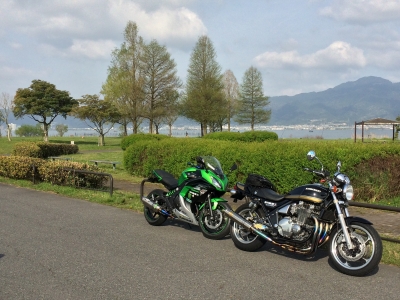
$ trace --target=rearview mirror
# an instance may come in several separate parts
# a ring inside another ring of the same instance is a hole
[[[315,151],[312,150],[307,153],[307,158],[309,161],[313,160],[316,156]]]

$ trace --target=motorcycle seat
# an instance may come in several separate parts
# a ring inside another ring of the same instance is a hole
[[[271,189],[267,188],[260,188],[256,189],[252,192],[255,196],[273,201],[275,202],[280,201],[286,196],[282,195],[281,195]]]
[[[169,190],[176,189],[174,188],[178,187],[178,181],[173,175],[166,171],[158,169],[152,171],[157,174],[157,176],[161,178],[159,181],[161,183]]]

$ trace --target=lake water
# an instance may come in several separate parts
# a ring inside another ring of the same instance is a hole
[[[274,132],[278,134],[279,139],[301,138],[302,139],[308,138],[337,139],[354,139],[354,128],[349,127],[325,128],[317,127],[303,128],[283,127],[265,126],[256,128],[256,130],[266,130]],[[382,127],[384,126],[376,128],[369,127],[364,128],[364,139],[373,138],[392,138],[392,126]],[[175,137],[185,137],[186,135],[190,137],[200,137],[200,126],[183,126],[181,127],[173,127],[172,134]],[[72,128],[63,136],[69,136],[72,138],[81,138],[87,136],[98,136],[97,132],[89,128]],[[251,130],[250,128],[243,126],[231,127],[231,131],[237,131],[242,132]],[[120,131],[116,129],[112,129],[106,136],[113,136],[115,137],[120,135]],[[160,134],[169,134],[169,130],[168,127],[161,127]],[[358,126],[357,133],[357,139],[361,139],[361,126]],[[56,136],[59,134],[54,130],[49,130],[49,136]],[[148,132],[148,128],[145,127],[140,130],[146,133]],[[131,133],[132,131],[127,132]]]

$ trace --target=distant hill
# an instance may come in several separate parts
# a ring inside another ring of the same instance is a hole
[[[303,93],[293,96],[283,96],[271,97],[269,108],[272,110],[271,119],[268,125],[286,125],[335,122],[344,122],[352,124],[356,121],[360,121],[378,118],[382,118],[394,120],[400,113],[400,83],[392,83],[391,81],[378,77],[364,77],[356,81],[344,83],[324,91],[318,92]]]
[[[318,92],[303,93],[293,96],[278,96],[270,98],[270,105],[267,107],[272,110],[271,119],[267,125],[284,125],[330,123],[346,122],[351,125],[356,121],[360,121],[378,118],[382,118],[394,120],[400,115],[400,83],[392,83],[391,81],[378,77],[364,77],[352,82],[347,82],[324,91]],[[66,124],[70,128],[83,128],[88,127],[84,121],[68,116],[66,120],[61,117],[57,117],[52,125],[53,129],[58,124]],[[175,122],[174,126],[178,127],[198,125],[195,121],[181,117]],[[10,122],[20,125],[25,124],[35,125],[37,123],[26,116],[20,120],[15,120],[11,112]]]

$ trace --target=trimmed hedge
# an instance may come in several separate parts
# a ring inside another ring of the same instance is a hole
[[[84,170],[98,172],[99,168],[96,166],[90,165],[83,163],[64,161],[51,161],[43,159],[24,156],[0,156],[0,176],[16,179],[25,179],[32,180],[34,175],[36,180],[47,182],[60,185],[77,185],[81,187],[85,187],[98,188],[102,187],[105,182],[108,178],[93,174],[85,174],[77,173],[73,176],[73,171],[65,170],[66,169]],[[36,169],[36,174],[33,173],[33,165]]]
[[[137,134],[132,134],[123,138],[121,142],[121,146],[122,150],[126,150],[130,145],[140,141],[144,141],[153,140],[158,141],[166,139],[170,139],[171,137],[165,135],[159,134],[144,134],[141,133]]]
[[[247,131],[242,133],[238,132],[217,132],[209,133],[202,138],[206,139],[221,140],[231,141],[252,142],[262,142],[270,140],[276,141],[278,140],[278,136],[275,132],[261,131]]]
[[[11,155],[18,156],[24,156],[38,158],[47,158],[51,156],[55,156],[72,154],[76,154],[79,150],[77,145],[66,144],[60,143],[36,142],[21,142],[15,144]]]
[[[356,166],[375,157],[400,156],[400,148],[398,144],[386,143],[367,143],[354,143],[350,141],[321,141],[317,140],[289,141],[271,141],[260,143],[248,143],[210,140],[204,139],[183,139],[173,138],[160,141],[140,141],[128,147],[124,153],[124,166],[132,175],[144,177],[148,176],[153,169],[163,169],[171,173],[177,178],[187,166],[187,162],[192,161],[198,155],[214,155],[221,163],[226,173],[235,161],[238,165],[238,170],[229,175],[230,184],[239,181],[244,182],[249,173],[257,173],[266,177],[277,187],[278,191],[283,194],[288,192],[297,186],[316,182],[311,173],[302,170],[306,166],[315,169],[321,169],[317,160],[310,162],[306,160],[306,155],[309,150],[314,150],[326,169],[334,173],[336,169],[337,160],[342,160],[342,172],[346,173],[355,184],[360,174]],[[355,185],[356,193],[359,191]]]

